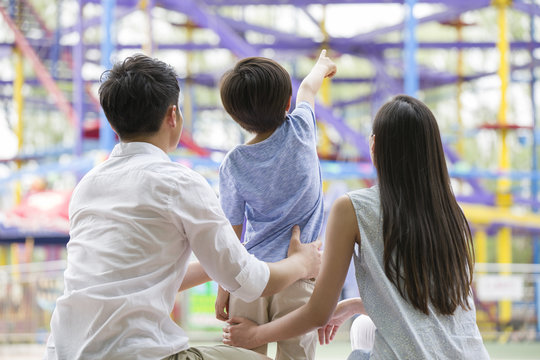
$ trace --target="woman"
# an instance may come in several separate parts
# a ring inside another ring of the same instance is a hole
[[[473,269],[472,238],[467,222],[452,193],[437,123],[432,113],[422,102],[410,97],[401,95],[384,104],[375,117],[370,143],[372,160],[377,170],[379,184],[371,188],[354,191],[338,199],[334,204],[328,221],[323,265],[310,301],[304,306],[286,316],[261,326],[242,318],[231,318],[223,333],[224,343],[249,348],[298,335],[319,327],[320,343],[332,340],[338,327],[351,316],[358,313],[367,313],[377,328],[372,352],[354,358],[389,359],[489,359],[476,324],[471,288]],[[353,253],[361,299],[348,299],[336,305]]]

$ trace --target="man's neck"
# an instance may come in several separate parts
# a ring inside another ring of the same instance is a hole
[[[131,137],[127,139],[123,138],[122,141],[126,143],[133,142],[143,142],[151,144],[159,148],[165,152],[166,153],[168,153],[168,143],[160,139],[161,137],[156,134],[155,135],[149,136],[137,136]]]

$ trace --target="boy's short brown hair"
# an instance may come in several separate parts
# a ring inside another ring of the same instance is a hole
[[[224,108],[237,123],[249,132],[262,133],[274,130],[285,121],[286,113],[292,93],[292,87],[289,74],[281,65],[271,59],[260,57],[249,57],[241,60],[230,70],[222,76],[220,89],[221,97]]]

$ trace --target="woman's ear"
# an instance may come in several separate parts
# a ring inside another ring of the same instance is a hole
[[[374,153],[375,139],[375,135],[373,134],[371,134],[369,140],[369,146],[371,159],[374,166],[376,166],[375,158]]]

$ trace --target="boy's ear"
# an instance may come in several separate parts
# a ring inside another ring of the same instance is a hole
[[[287,111],[289,111],[291,107],[292,95],[289,97],[288,104],[286,110]]]

